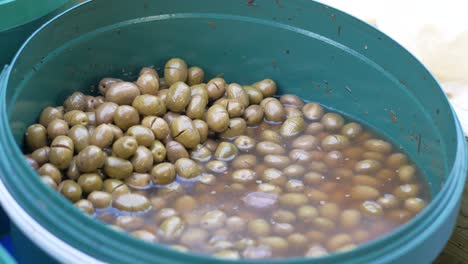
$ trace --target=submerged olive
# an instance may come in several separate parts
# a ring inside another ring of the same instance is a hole
[[[260,134],[259,137],[261,141],[268,141],[280,144],[282,143],[283,139],[279,133],[277,131],[269,129],[265,129],[267,130],[263,130]]]
[[[238,152],[238,151],[236,147],[233,143],[227,142],[221,142],[218,146],[215,152],[214,157],[219,160],[226,161],[232,160],[233,159],[237,156]]]
[[[219,135],[221,139],[231,139],[241,135],[244,134],[247,127],[245,120],[241,118],[234,118],[230,119],[229,124],[227,130],[226,130]]]
[[[286,151],[282,146],[276,143],[268,141],[261,141],[263,142],[259,142],[256,146],[256,150],[259,154],[264,155],[270,155],[268,154],[277,155],[281,155],[285,153]]]
[[[257,163],[257,159],[255,155],[246,154],[244,155],[240,155],[235,158],[232,162],[232,167],[235,169],[249,169],[254,167]]]
[[[322,148],[326,151],[339,150],[346,148],[350,144],[348,138],[344,136],[340,135],[328,135],[322,140],[321,144]]]
[[[187,84],[190,85],[190,86],[199,84],[203,82],[204,78],[204,72],[202,68],[195,66],[191,66],[193,67],[188,68],[187,77]]]
[[[173,112],[174,112],[178,113],[183,111],[190,102],[191,98],[191,91],[189,86],[182,82],[176,82],[170,86],[166,99],[165,104],[166,102],[166,107]]]
[[[184,230],[185,226],[184,222],[183,221],[180,217],[175,216],[171,216],[163,221],[160,226],[158,230],[158,237],[165,241],[173,241],[179,238],[182,234]]]
[[[305,128],[305,122],[303,118],[298,116],[294,116],[287,119],[283,123],[280,128],[280,134],[284,137],[292,137],[297,135],[301,133]]]
[[[166,106],[163,100],[160,98],[156,96],[148,94],[144,94],[138,96],[133,100],[132,105],[138,112],[139,114],[144,115],[163,116],[166,112],[167,111]]]
[[[188,72],[187,65],[185,61],[179,58],[172,58],[165,64],[164,71],[164,78],[166,83],[170,86],[175,83],[178,82],[185,82],[187,78]]]
[[[138,86],[133,83],[129,82],[118,82],[113,84],[112,84],[106,92],[105,97],[108,102],[113,102],[119,105],[131,105],[133,101],[140,93]]]
[[[115,197],[112,202],[112,206],[117,209],[123,211],[133,212],[144,211],[150,208],[151,204],[148,198],[140,194],[128,193],[126,194],[122,194]]]

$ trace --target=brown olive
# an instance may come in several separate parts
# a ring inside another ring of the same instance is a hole
[[[327,166],[332,167],[340,167],[343,163],[345,161],[345,157],[343,153],[340,151],[334,150],[336,151],[331,151],[327,153],[323,159],[323,161]]]
[[[276,84],[273,80],[269,79],[266,79],[262,80],[251,85],[254,87],[258,88],[262,93],[265,98],[268,97],[270,97],[276,94],[277,90],[277,88]]]
[[[260,103],[264,98],[263,93],[257,88],[253,86],[243,86],[243,88],[247,94],[249,99],[250,104],[260,104]]]
[[[119,105],[131,105],[133,101],[140,93],[138,86],[133,83],[129,82],[118,82],[110,85],[109,89],[106,92],[105,97],[108,102],[113,102]]]
[[[58,192],[68,199],[73,202],[75,202],[81,199],[82,191],[81,187],[75,181],[71,180],[65,180],[59,184],[58,189],[57,187]]]
[[[383,153],[387,153],[391,152],[392,148],[392,145],[389,143],[383,140],[377,139],[370,139],[364,142],[364,147],[369,150],[372,151]]]
[[[56,119],[63,119],[63,113],[56,108],[54,107],[47,107],[42,110],[39,120],[39,123],[45,127],[47,127],[50,122]]]
[[[303,113],[298,109],[292,106],[286,106],[284,107],[285,113],[285,118],[287,119],[293,117],[299,117],[303,118]]]
[[[198,119],[194,120],[192,122],[194,126],[198,131],[200,136],[200,143],[204,143],[208,138],[209,128],[206,122],[202,120]]]
[[[192,96],[191,100],[187,107],[186,111],[186,115],[190,118],[195,119],[202,119],[207,105],[208,104],[208,100],[203,97],[199,95],[194,95],[196,96]]]
[[[34,151],[35,150],[43,147],[47,145],[47,132],[46,128],[42,125],[38,124],[34,124],[34,125],[29,126],[25,135],[26,141],[26,143],[30,150]]]
[[[334,113],[327,113],[323,115],[321,119],[321,122],[326,130],[330,131],[334,131],[338,130],[342,128],[344,124],[344,120],[342,116],[338,114]]]
[[[150,171],[153,166],[153,157],[152,153],[149,149],[144,146],[138,146],[138,147],[135,153],[132,157],[131,161],[133,166],[133,170],[136,172],[140,173],[144,173]]]
[[[105,160],[104,166],[103,167],[104,173],[108,176],[112,178],[119,179],[124,179],[129,176],[132,172],[133,170],[133,166],[131,162],[130,161],[115,157],[107,157]]]
[[[197,163],[192,160],[188,158],[179,158],[175,163],[175,168],[178,176],[182,177],[183,178],[190,179],[200,175],[201,171],[200,167]]]
[[[245,120],[241,118],[231,118],[229,122],[228,129],[223,132],[219,134],[220,138],[225,139],[231,139],[241,135],[244,134],[247,127]]]
[[[311,122],[307,127],[305,133],[308,134],[313,135],[317,135],[325,129],[324,125],[322,123],[318,122]]]
[[[190,86],[199,84],[203,82],[205,73],[204,72],[202,68],[195,66],[191,66],[193,67],[188,68],[187,75],[187,84],[190,85]]]
[[[84,193],[90,193],[94,191],[99,191],[103,188],[103,183],[102,179],[99,174],[93,173],[85,173],[87,174],[82,174],[78,179],[78,183],[82,189]]]
[[[300,165],[296,164],[292,164],[283,169],[283,174],[288,177],[291,178],[295,178],[302,177],[305,173],[306,171],[304,167]]]
[[[207,109],[206,116],[205,120],[211,130],[215,132],[222,132],[226,130],[228,128],[229,124],[229,115],[226,109],[220,105],[216,104]]]
[[[124,131],[133,126],[139,124],[140,120],[139,114],[137,110],[133,107],[128,105],[122,105],[117,108],[114,114],[114,118],[113,118],[115,125],[122,129]]]
[[[408,160],[407,156],[405,154],[401,153],[394,153],[389,156],[388,156],[386,160],[386,164],[389,168],[394,169],[396,169],[406,164],[407,164]]]
[[[325,112],[324,108],[319,104],[317,103],[306,103],[302,108],[303,113],[305,118],[311,121],[317,121],[321,119]]]
[[[135,82],[139,89],[141,94],[144,94],[155,95],[159,89],[159,77],[156,72],[156,74],[150,72],[147,72],[140,74],[136,82]]]
[[[116,110],[117,110],[118,106],[116,103],[110,102],[105,102],[99,106],[96,110],[95,112],[96,120],[96,125],[99,125],[105,123],[112,123],[114,119],[114,115]]]
[[[334,135],[329,135],[324,138],[321,143],[321,147],[326,151],[339,150],[341,150],[345,148],[350,145],[348,138],[344,136],[340,135],[336,135],[332,134]]]
[[[215,78],[213,79],[212,79],[207,83],[205,88],[206,88],[208,95],[209,99],[213,101],[223,96],[226,90],[226,83],[224,79],[220,78]]]
[[[54,119],[56,120],[51,121],[48,126],[47,129],[47,134],[48,138],[52,140],[58,136],[63,135],[67,135],[69,130],[69,126],[67,122],[63,120],[59,119]],[[39,137],[35,140],[38,142],[40,142]]]
[[[114,134],[111,128],[108,124],[102,124],[97,127],[96,127],[91,135],[90,140],[90,145],[93,145],[101,148],[105,148],[110,147],[114,139]]]
[[[177,118],[170,124],[171,134],[174,140],[180,143],[187,148],[193,148],[197,146],[200,142],[200,136],[197,130],[193,124],[191,119],[186,116],[181,116]]]
[[[144,115],[163,116],[166,112],[167,111],[166,106],[163,100],[160,98],[156,96],[148,94],[144,94],[138,96],[133,100],[132,105],[138,112],[139,114]]]
[[[162,163],[155,165],[151,171],[151,175],[153,183],[159,185],[163,185],[171,183],[175,180],[176,174],[175,166],[173,164],[165,162],[166,163]]]
[[[127,159],[134,155],[136,151],[138,146],[138,142],[137,141],[134,137],[128,136],[124,136],[115,141],[112,147],[112,150],[114,154],[118,157],[123,159]]]
[[[65,136],[58,136],[52,141],[49,155],[49,159],[50,163],[54,164],[57,168],[62,170],[68,168],[69,164],[70,164],[73,157],[74,150],[74,146],[73,142],[69,137]]]
[[[249,97],[248,95],[242,87],[242,86],[236,83],[230,83],[226,88],[226,97],[229,99],[235,99],[239,102],[245,107],[248,107],[250,103],[249,101]]]
[[[369,160],[363,160],[356,163],[354,168],[357,173],[366,174],[371,174],[376,172],[381,168],[381,164],[380,162],[376,160],[372,160],[368,159]]]
[[[46,163],[40,167],[38,171],[39,175],[48,176],[51,178],[58,184],[61,182],[62,178],[62,174],[58,168],[54,165],[49,163]]]
[[[172,58],[165,64],[164,71],[164,78],[166,83],[170,86],[177,82],[185,82],[187,78],[188,72],[187,65],[185,61],[179,58]]]
[[[353,122],[350,122],[343,126],[341,130],[342,134],[350,138],[356,138],[362,131],[363,130],[361,125],[357,123]]]
[[[167,158],[171,163],[175,163],[178,159],[183,158],[188,158],[189,156],[189,154],[186,149],[183,145],[176,141],[168,141],[170,142],[166,143]]]
[[[261,102],[265,102],[263,106],[262,105],[263,109],[266,120],[274,122],[280,122],[284,121],[285,117],[285,113],[284,108],[281,103],[277,99],[273,98],[266,98]]]
[[[293,106],[299,108],[299,109],[303,107],[304,103],[302,99],[300,99],[297,95],[289,94],[285,94],[280,97],[280,102],[284,105],[288,105]]]
[[[122,80],[121,79],[111,78],[104,78],[102,79],[101,79],[98,86],[100,94],[105,95],[107,91],[110,87],[113,84],[118,82],[122,82]]]
[[[66,99],[64,103],[64,108],[66,112],[74,110],[78,110],[83,111],[86,109],[86,101],[85,96],[83,93],[79,92],[75,92]]]
[[[258,105],[250,105],[250,106],[246,108],[244,112],[243,117],[245,119],[248,126],[253,126],[257,125],[262,121],[264,116],[264,112],[262,107]]]

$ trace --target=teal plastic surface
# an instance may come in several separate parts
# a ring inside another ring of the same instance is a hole
[[[6,250],[6,249],[1,246],[0,247],[0,263],[5,264],[16,264],[16,262],[9,254]]]
[[[143,65],[162,65],[170,57],[181,57],[191,64],[205,68],[208,78],[222,74],[227,81],[249,83],[268,77],[277,81],[281,93],[294,93],[307,100],[317,101],[364,123],[389,138],[410,155],[427,176],[434,198],[423,212],[396,231],[350,251],[313,260],[301,258],[266,261],[276,263],[427,263],[434,259],[446,243],[453,229],[467,170],[467,157],[465,141],[456,117],[439,85],[424,67],[402,47],[372,27],[346,14],[318,3],[307,0],[287,1],[226,1],[222,3],[216,0],[187,1],[177,0],[131,1],[113,0],[111,9],[107,1],[95,1],[80,5],[50,22],[35,33],[21,49],[6,72],[7,80],[1,84],[0,105],[0,144],[9,147],[0,149],[0,177],[20,205],[38,222],[56,236],[83,252],[103,261],[113,263],[224,263],[229,261],[188,253],[181,253],[160,245],[151,245],[114,230],[84,215],[62,197],[44,186],[21,157],[22,136],[28,125],[35,122],[41,109],[48,105],[60,104],[73,91],[91,92],[102,76],[118,76],[131,81]],[[21,251],[21,243],[15,238],[16,248]],[[241,263],[258,263],[258,261],[237,261]],[[9,166],[5,166],[7,156]]]

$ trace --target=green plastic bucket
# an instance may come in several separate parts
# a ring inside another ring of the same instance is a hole
[[[232,261],[214,259],[208,256],[179,252],[161,245],[149,244],[117,231],[86,216],[57,193],[45,186],[23,160],[21,150],[23,134],[27,126],[35,121],[42,107],[60,103],[72,92],[78,90],[89,92],[102,76],[119,76],[127,80],[137,75],[140,67],[147,65],[162,65],[168,58],[177,56],[205,69],[209,78],[222,73],[227,80],[249,83],[269,76],[278,82],[280,93],[294,93],[307,100],[317,101],[345,113],[375,129],[391,139],[407,152],[425,173],[433,194],[433,201],[415,218],[395,231],[351,251],[314,259],[295,258],[284,260],[269,260],[262,263],[428,263],[436,257],[447,241],[453,229],[467,170],[467,151],[462,131],[455,115],[439,85],[424,67],[402,47],[374,28],[346,14],[310,0],[282,1],[250,1],[238,0],[226,1],[210,0],[136,1],[114,0],[110,6],[108,1],[94,1],[79,5],[49,22],[32,35],[19,51],[10,66],[4,70],[0,96],[0,152],[0,201],[10,205],[6,210],[20,232],[13,232],[13,242],[18,254],[24,256],[24,261],[46,261],[44,255],[30,251],[26,240],[30,240],[49,255],[64,263],[227,263]],[[260,261],[238,261],[238,263],[256,263]]]
[[[0,263],[5,264],[16,264],[16,262],[14,260],[2,246],[0,246]]]

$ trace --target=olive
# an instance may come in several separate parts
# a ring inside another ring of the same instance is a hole
[[[313,135],[317,135],[325,129],[324,125],[322,123],[316,122],[311,122],[307,127],[305,133],[308,134]]]
[[[180,239],[181,243],[190,247],[194,247],[198,245],[205,244],[209,236],[208,232],[205,230],[200,228],[190,227],[192,228],[187,228],[187,229],[182,235]]]
[[[232,173],[232,181],[237,183],[246,184],[252,182],[256,179],[256,175],[254,171],[249,169],[238,169]]]
[[[168,92],[169,92],[168,88],[170,87],[164,86],[166,87],[161,86],[161,82],[160,80],[160,85],[161,89],[156,93],[156,96],[160,98],[163,102],[166,102]],[[164,78],[160,79],[163,80],[163,79]]]
[[[97,171],[97,169],[101,168],[104,164],[106,157],[105,153],[100,148],[96,146],[90,145],[78,153],[76,160],[77,169],[78,168],[80,172],[84,172],[84,173]]]
[[[146,173],[139,173],[135,172],[125,179],[125,183],[129,186],[136,189],[144,189],[150,186],[151,178],[150,174]]]
[[[278,236],[267,236],[269,237],[264,237],[259,240],[259,243],[265,245],[269,246],[274,253],[279,254],[283,253],[283,254],[287,252],[289,246],[288,242],[285,238]]]
[[[106,179],[103,184],[103,191],[104,191],[108,193],[118,195],[128,193],[130,193],[130,190],[128,186],[123,182],[119,180],[115,179]]]
[[[200,167],[197,163],[190,159],[186,158],[179,158],[175,163],[175,167],[177,174],[178,175],[183,178],[190,179],[200,175],[201,171]]]
[[[89,123],[88,115],[85,112],[77,110],[73,110],[66,113],[65,112],[64,119],[69,125],[71,127],[75,125],[80,125],[87,126]]]
[[[197,129],[200,136],[200,143],[204,143],[207,139],[208,137],[209,129],[207,124],[205,121],[198,119],[194,120],[192,122],[195,128]]]
[[[130,127],[127,131],[126,136],[134,137],[139,145],[147,147],[151,146],[151,145],[155,139],[155,137],[151,129],[141,125],[137,125]]]
[[[361,219],[361,214],[358,210],[352,209],[346,209],[341,212],[340,219],[341,226],[346,229],[350,229],[351,230],[359,226]]]
[[[344,136],[346,136],[350,138],[355,138],[361,133],[363,129],[361,125],[357,123],[353,122],[347,124],[342,127],[341,132]]]
[[[87,199],[92,203],[95,208],[101,209],[106,208],[110,206],[112,200],[112,196],[110,193],[101,191],[93,191],[88,195]]]
[[[226,172],[228,170],[228,166],[226,162],[217,160],[211,160],[213,161],[209,161],[205,166],[208,171],[213,173],[218,174]]]
[[[208,102],[209,100],[208,92],[207,92],[206,88],[206,84],[202,83],[198,84],[195,85],[191,86],[190,85],[191,92],[191,96],[194,97],[195,95],[199,95],[199,96],[203,97],[204,100]]]
[[[87,128],[85,126],[81,125],[74,125],[68,132],[68,136],[73,142],[75,148],[74,148],[76,153],[80,152],[82,150],[90,144],[90,135]]]
[[[259,137],[261,141],[269,141],[274,143],[281,144],[283,141],[283,139],[279,133],[275,131],[270,129],[266,129],[261,132]]]
[[[318,229],[324,232],[328,232],[335,229],[335,223],[330,219],[323,217],[315,217],[313,221],[313,225]]]
[[[294,107],[290,106],[286,106],[285,108],[284,106],[285,114],[285,118],[287,119],[293,117],[299,117],[303,118],[303,113],[298,109]]]
[[[275,222],[273,225],[273,233],[278,235],[285,236],[291,234],[293,231],[294,233],[294,226],[288,223]]]
[[[147,72],[140,74],[136,82],[135,82],[139,89],[141,94],[144,94],[155,95],[159,89],[159,77],[156,72],[156,74],[150,72]]]
[[[201,217],[200,224],[201,227],[208,230],[212,230],[220,228],[224,225],[227,218],[225,213],[219,210],[213,210],[207,212]]]
[[[398,186],[393,192],[396,197],[400,199],[405,199],[413,197],[415,197],[419,194],[420,188],[420,186],[416,184],[405,184]]]
[[[51,178],[58,184],[61,182],[62,178],[62,174],[58,168],[54,165],[49,163],[46,163],[40,167],[38,171],[39,175],[45,176],[49,176]]]
[[[171,245],[170,247],[175,250],[179,251],[180,252],[188,252],[189,250],[188,248],[182,245]]]
[[[294,107],[301,108],[304,106],[304,101],[297,96],[292,94],[285,94],[280,97],[280,102],[284,105],[289,105]]]
[[[85,96],[83,93],[79,92],[75,92],[67,98],[64,103],[64,108],[66,112],[72,111],[73,110],[77,110],[84,111],[86,108],[86,101]]]
[[[131,234],[139,239],[143,240],[144,241],[153,243],[158,241],[157,237],[151,232],[147,230],[141,229],[142,230],[137,230],[132,232]]]
[[[280,186],[284,185],[287,181],[287,179],[285,175],[279,170],[272,168],[267,168],[267,169],[263,171],[262,178],[262,180],[268,183],[269,183]]]
[[[100,105],[104,103],[105,100],[103,96],[85,96],[86,104],[85,112],[94,112]]]
[[[245,107],[239,100],[235,99],[227,99],[223,98],[225,103],[221,104],[224,108],[225,107],[228,113],[231,118],[243,116],[245,109]]]
[[[286,138],[293,137],[301,133],[305,128],[305,122],[303,118],[301,117],[295,116],[285,120],[283,124],[282,124],[280,128],[280,132],[281,136],[286,137]]]
[[[189,158],[189,154],[186,149],[183,145],[176,141],[169,141],[166,145],[165,147],[167,152],[167,158],[171,163],[175,163],[178,159],[183,158]]]
[[[247,125],[249,126],[253,126],[257,125],[262,121],[264,116],[264,112],[262,107],[258,105],[251,105],[245,109],[244,112],[243,117],[245,120]]]
[[[25,160],[28,164],[29,166],[35,170],[36,170],[40,167],[39,166],[38,162],[31,157],[26,155],[24,155]]]
[[[122,194],[118,195],[114,198],[112,202],[112,206],[117,209],[122,211],[133,212],[145,211],[151,207],[151,204],[148,198],[143,195],[134,193],[128,193],[126,194]]]
[[[276,155],[271,154],[264,156],[264,163],[269,167],[277,168],[278,169],[282,169],[286,167],[286,166],[290,164],[290,160],[287,156],[281,155]]]
[[[117,104],[120,105],[131,105],[133,101],[140,93],[138,86],[133,83],[129,82],[119,82],[111,84],[107,91],[106,90],[105,98],[108,102],[112,102]]]
[[[303,192],[305,188],[303,181],[296,179],[291,179],[287,181],[285,185],[285,191],[290,192]]]
[[[49,161],[59,169],[62,170],[68,168],[69,164],[70,164],[73,157],[74,148],[73,141],[69,137],[65,136],[58,136],[52,141],[49,156]]]
[[[383,140],[377,139],[370,139],[366,141],[363,144],[365,148],[371,151],[373,151],[383,153],[387,153],[391,152],[392,148],[392,145],[389,143]]]
[[[157,76],[159,76],[156,70],[153,66],[147,66],[149,67],[144,67],[140,69],[139,75],[147,74],[151,74]]]
[[[226,130],[219,135],[221,139],[231,139],[241,135],[245,133],[246,128],[247,128],[245,120],[241,118],[234,118],[230,119],[229,124],[227,130]]]
[[[309,135],[302,135],[293,140],[291,146],[295,149],[312,150],[318,147],[319,145],[319,141],[315,136]]]
[[[318,209],[313,206],[309,205],[302,205],[304,206],[300,206],[297,210],[297,217],[301,222],[306,223],[312,223],[315,218],[319,216],[319,212]]]
[[[204,77],[204,72],[202,68],[195,66],[191,66],[193,67],[188,68],[187,75],[187,84],[191,86],[203,83]]]
[[[65,135],[67,135],[69,130],[69,126],[67,122],[63,120],[59,119],[55,119],[49,123],[46,134],[48,138],[52,140],[58,136]],[[32,147],[42,146],[43,142],[42,141],[44,136],[43,132],[41,128],[34,127],[34,133],[33,130],[32,130],[26,134],[26,138],[28,146],[32,149]],[[34,143],[30,142],[29,144],[30,140],[34,140]],[[32,133],[33,133],[32,136],[28,135]],[[27,139],[30,137],[32,139]],[[34,145],[29,145],[31,144],[36,144]],[[35,126],[39,126],[37,125],[32,125]],[[28,130],[29,131],[29,127]]]
[[[423,200],[419,198],[409,198],[404,201],[404,207],[409,211],[415,214],[416,214],[423,210],[426,205],[426,202]]]
[[[321,119],[325,112],[324,108],[320,105],[321,104],[311,102],[306,104],[302,107],[302,111],[304,115],[305,118],[311,121],[317,121]]]
[[[176,82],[170,86],[166,99],[165,104],[166,102],[166,106],[170,111],[178,113],[183,111],[187,107],[190,102],[191,98],[191,90],[189,86],[182,82]]]
[[[229,121],[230,121],[228,112],[225,108],[218,104],[216,104],[212,106],[207,110],[205,120],[208,126],[212,131],[217,132],[222,132],[229,128]]]
[[[119,179],[124,179],[129,176],[132,172],[133,170],[133,166],[131,162],[130,161],[115,157],[107,157],[105,160],[104,166],[103,167],[104,173],[108,176],[112,178]]]
[[[257,163],[257,159],[255,155],[245,154],[244,155],[240,155],[235,158],[232,162],[232,168],[237,169],[249,169],[254,167]]]
[[[307,250],[307,251],[305,255],[306,257],[315,258],[324,256],[328,255],[328,254],[327,250],[323,247],[321,246],[315,245],[311,247]]]
[[[201,162],[205,162],[211,159],[212,155],[211,151],[206,147],[200,144],[199,144],[190,152],[190,156],[193,160]]]
[[[282,195],[281,195],[279,199],[280,204],[285,206],[292,207],[298,207],[304,205],[308,202],[308,200],[307,196],[301,193],[286,193]]]
[[[358,185],[364,185],[372,187],[377,188],[381,185],[381,182],[376,178],[371,176],[365,175],[358,175],[360,174],[352,176],[352,180],[353,184]]]
[[[184,147],[189,148],[193,148],[197,146],[200,142],[200,136],[197,130],[193,124],[191,119],[186,116],[180,116],[175,119],[170,125],[171,134],[175,141],[181,143]]]
[[[224,79],[220,78],[216,78],[212,79],[207,83],[205,87],[207,91],[209,99],[211,100],[215,100],[219,98],[225,94],[226,88],[226,83]]]
[[[286,151],[282,146],[276,143],[268,141],[260,141],[256,146],[256,152],[262,155],[266,155],[270,154],[277,155],[281,155],[285,153]]]
[[[171,216],[164,220],[161,224],[158,230],[158,237],[165,241],[173,241],[178,239],[182,234],[184,230],[185,226],[184,222],[183,221],[180,217],[175,216]]]
[[[406,155],[402,153],[394,153],[390,155],[389,155],[386,160],[386,164],[389,168],[393,169],[397,169],[404,165],[406,165],[408,161],[408,159]]]
[[[383,210],[381,206],[376,202],[372,201],[365,201],[361,203],[360,208],[361,212],[367,216],[373,217],[377,217],[382,215],[383,214]]]
[[[350,143],[347,137],[341,135],[337,135],[333,134],[327,136],[323,139],[321,143],[321,147],[326,151],[341,150],[349,146]]]
[[[270,97],[276,94],[277,90],[277,88],[276,84],[273,80],[269,79],[266,79],[262,80],[251,85],[254,87],[258,88],[261,92],[265,98],[268,97]]]
[[[329,203],[322,204],[319,208],[320,215],[323,217],[336,221],[339,216],[340,212],[340,210],[339,206],[335,203],[327,202]]]
[[[90,193],[94,191],[99,191],[102,189],[103,185],[103,181],[100,175],[99,175],[95,173],[85,173],[87,174],[82,174],[78,179],[78,181],[77,181],[84,193]]]
[[[348,234],[342,233],[338,233],[340,234],[337,234],[328,239],[326,246],[330,251],[336,251],[343,247],[344,246],[352,243],[353,241],[350,235]]]
[[[75,206],[80,210],[85,213],[89,215],[93,215],[95,211],[93,204],[88,200],[84,199],[82,199],[75,202]]]
[[[31,158],[35,160],[38,164],[39,165],[41,165],[49,161],[50,147],[46,146],[44,146],[33,151],[31,155]]]
[[[60,183],[57,189],[59,193],[60,193],[69,200],[73,202],[76,202],[81,199],[82,191],[81,187],[75,181],[71,180],[65,180]]]
[[[114,134],[112,128],[107,124],[102,124],[97,127],[96,127],[91,135],[90,140],[90,145],[92,145],[96,146],[100,148],[106,148],[111,146],[114,139]]]
[[[121,79],[111,78],[104,78],[102,79],[101,79],[98,86],[100,94],[105,95],[107,91],[110,87],[113,84],[118,82],[122,82],[122,80]]]
[[[280,209],[278,210],[273,212],[272,215],[272,219],[280,223],[288,223],[290,224],[295,222],[297,218],[296,215],[292,212],[287,210],[281,209]]]
[[[247,225],[248,233],[251,235],[255,237],[262,237],[267,236],[269,235],[271,231],[271,227],[269,223],[263,219],[255,219],[250,221],[249,221]]]
[[[221,258],[225,259],[234,260],[240,259],[240,253],[234,250],[230,250],[226,249],[225,250],[221,250],[213,254],[214,257]]]
[[[365,151],[367,152],[363,152],[361,157],[364,159],[376,160],[380,162],[381,162],[385,161],[386,157],[383,153],[376,152],[370,151]]]
[[[156,163],[159,163],[165,160],[166,158],[167,152],[165,146],[158,140],[154,140],[150,147],[150,149],[153,157],[153,161]]]
[[[114,115],[116,110],[117,110],[118,106],[116,103],[110,102],[105,102],[99,106],[95,111],[96,123],[98,125],[105,123],[112,123],[114,119]]]
[[[147,116],[142,120],[141,125],[150,129],[153,133],[156,139],[161,140],[165,139],[169,135],[170,129],[169,131],[169,126],[166,121],[162,118],[154,116]]]
[[[219,160],[224,161],[229,161],[233,159],[237,156],[238,152],[238,151],[236,147],[233,143],[227,142],[221,142],[218,146],[215,152],[214,157]]]
[[[86,116],[87,114],[88,121],[88,125],[92,126],[96,126],[97,125],[96,120],[96,113],[94,112],[85,112]]]
[[[42,126],[47,127],[50,122],[56,119],[63,119],[63,113],[56,108],[54,107],[48,107],[44,108],[40,115],[39,122]]]
[[[304,167],[298,164],[292,164],[283,169],[283,174],[288,177],[291,178],[295,178],[302,177],[305,173],[306,171]]]
[[[133,101],[132,104],[133,108],[137,110],[139,114],[144,115],[163,116],[166,112],[167,111],[166,106],[163,100],[159,97],[153,95],[147,94],[137,96]]]
[[[117,108],[114,114],[114,118],[113,118],[115,125],[125,131],[126,130],[131,127],[140,123],[140,119],[138,111],[133,107],[128,105],[122,105]]]
[[[247,94],[249,99],[250,104],[254,104],[258,105],[264,98],[263,93],[257,88],[253,86],[243,86],[243,88]]]
[[[139,173],[143,173],[147,172],[151,170],[153,166],[153,155],[151,151],[147,148],[143,146],[138,146],[138,147],[135,153],[131,159],[131,162],[133,166],[134,171]]]
[[[80,175],[80,170],[78,169],[77,162],[77,156],[74,156],[71,161],[69,166],[66,172],[66,176],[70,179],[73,180],[77,180]]]
[[[118,157],[124,159],[128,159],[135,154],[138,146],[138,142],[137,141],[134,137],[128,136],[124,136],[115,141],[113,145],[112,146],[112,152]]]
[[[207,99],[200,95],[193,95],[186,109],[186,114],[189,118],[196,119],[202,119],[205,112],[205,109],[208,103]]]
[[[164,71],[164,78],[166,83],[170,86],[175,83],[178,82],[185,82],[187,79],[188,72],[187,65],[185,61],[179,58],[172,58],[165,64]]]
[[[398,170],[398,176],[401,182],[410,182],[414,180],[416,171],[415,167],[411,165],[402,165]]]
[[[238,150],[239,149],[241,151],[249,151],[254,149],[256,145],[256,143],[254,139],[250,137],[242,135],[235,139],[234,143]]]
[[[381,164],[379,161],[375,160],[363,160],[356,163],[354,168],[357,173],[366,174],[371,174],[376,172],[381,168]]]
[[[127,231],[132,231],[143,227],[144,223],[144,219],[140,217],[136,216],[126,215],[121,215],[123,216],[118,216],[115,220],[115,225],[120,228]]]
[[[338,114],[334,113],[327,113],[323,115],[321,119],[321,122],[326,130],[330,131],[334,131],[338,130],[342,128],[344,124],[344,120],[342,116]]]
[[[283,105],[277,99],[273,98],[267,98],[262,101],[263,105],[262,105],[264,113],[266,120],[274,122],[280,122],[284,121],[285,117],[285,113]]]
[[[241,103],[244,107],[248,107],[250,105],[249,98],[248,94],[246,92],[242,87],[242,86],[236,83],[230,83],[226,88],[226,97],[229,99],[234,99]]]
[[[391,209],[396,207],[399,205],[399,201],[394,195],[390,194],[384,194],[383,196],[377,199],[377,203],[382,207],[386,209]]]

